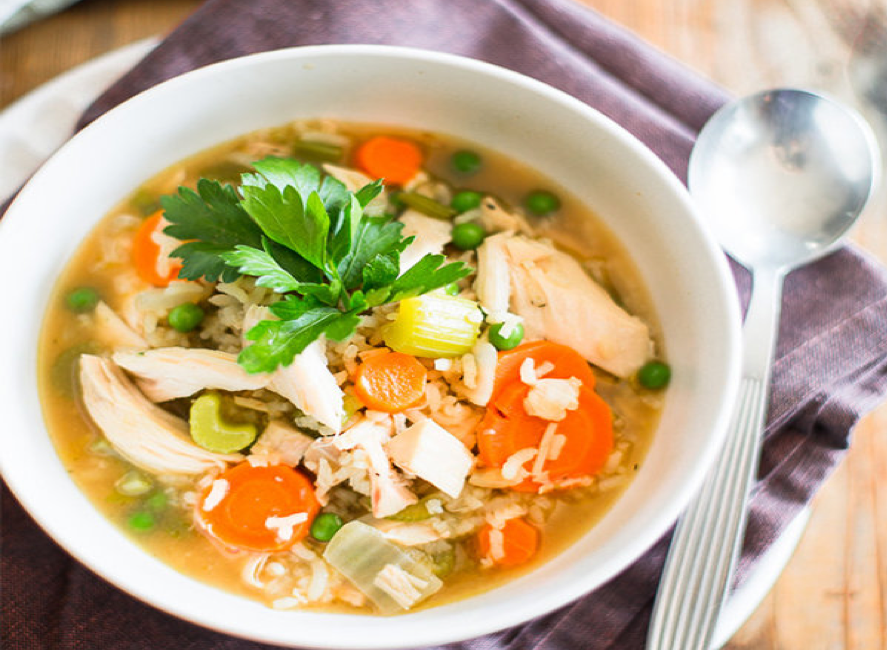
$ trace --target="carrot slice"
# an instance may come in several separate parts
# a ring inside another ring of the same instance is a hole
[[[367,357],[358,367],[353,378],[355,394],[360,401],[371,409],[392,413],[396,413],[412,407],[421,402],[424,397],[427,374],[426,368],[412,355],[396,352],[384,352]]]
[[[132,251],[132,260],[138,274],[144,281],[159,287],[165,287],[178,276],[179,271],[182,267],[180,263],[168,257],[168,251],[163,250],[157,240],[163,235],[162,231],[169,224],[163,217],[162,211],[158,211],[146,218],[139,228],[133,240]]]
[[[357,165],[372,178],[383,178],[388,184],[403,185],[413,178],[420,169],[424,159],[421,149],[414,143],[408,140],[386,136],[375,136],[364,142],[358,147],[355,153],[355,160]]]
[[[197,505],[196,514],[207,534],[228,546],[263,552],[284,550],[308,535],[313,520],[320,508],[311,481],[302,473],[285,465],[253,466],[244,462],[222,473],[203,493]],[[295,521],[286,522],[285,518],[296,515]]]
[[[555,367],[544,377],[564,379],[575,377],[581,381],[586,388],[593,388],[595,384],[594,373],[586,360],[577,352],[568,346],[545,340],[525,342],[511,350],[499,352],[494,389],[491,398],[491,402],[495,401],[502,390],[507,386],[520,380],[520,367],[527,358],[533,359],[536,369],[547,362]]]
[[[514,382],[503,389],[494,401],[490,402],[484,417],[477,428],[477,444],[480,460],[484,465],[492,467],[502,467],[510,456],[522,449],[538,446],[548,424],[545,420],[527,414],[523,403],[530,389],[526,384]]]
[[[495,535],[496,528],[489,524],[485,525],[479,532],[477,538],[478,549],[481,557],[489,558],[496,564],[500,566],[517,566],[530,560],[538,551],[540,537],[539,530],[522,518],[508,519],[502,528],[497,531],[501,534],[501,553],[495,552],[496,546],[492,539]]]
[[[603,468],[613,448],[612,413],[606,402],[592,390],[584,386],[580,388],[578,408],[567,412],[567,416],[558,424],[554,434],[566,437],[563,446],[555,459],[548,458],[541,467],[550,481],[554,482],[594,475]],[[486,413],[478,428],[477,441],[479,459],[484,465],[501,468],[512,454],[526,448],[538,448],[550,422],[526,413],[523,402],[530,390],[529,386],[516,382],[504,388],[495,401],[489,405]],[[512,489],[520,491],[537,491],[541,485],[530,477]]]

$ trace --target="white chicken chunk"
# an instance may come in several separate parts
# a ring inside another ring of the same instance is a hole
[[[322,337],[309,344],[300,354],[295,356],[293,361],[290,365],[276,369],[271,375],[267,388],[286,398],[300,410],[327,427],[334,433],[340,432],[345,419],[344,404],[344,394],[334,376],[329,369],[326,354],[326,339]],[[244,334],[261,320],[276,319],[267,307],[252,305],[245,313],[243,327]],[[244,338],[243,343],[245,347],[252,342]]]
[[[134,330],[103,301],[99,301],[94,310],[92,316],[95,327],[96,337],[99,342],[113,349],[127,349],[142,350],[149,347],[147,341]]]
[[[339,449],[359,447],[366,453],[370,463],[369,472],[371,491],[372,513],[375,518],[382,518],[395,514],[404,508],[418,501],[417,496],[404,486],[402,481],[392,467],[383,447],[383,442],[389,439],[393,426],[391,419],[389,418],[379,420],[366,418],[359,421],[339,436]]]
[[[388,452],[395,465],[427,481],[449,496],[456,498],[460,495],[466,479],[473,465],[473,456],[458,439],[432,420],[428,419],[411,426],[388,441]]]
[[[466,391],[471,402],[479,406],[486,406],[494,390],[498,360],[498,351],[485,337],[477,341],[471,352],[476,364],[476,369],[474,387]]]
[[[504,241],[511,274],[511,309],[522,318],[527,339],[547,339],[572,347],[590,362],[619,377],[631,376],[651,357],[653,346],[647,326],[638,318],[629,314],[615,303],[606,291],[585,272],[576,259],[546,243],[514,235]]]
[[[295,428],[280,420],[274,420],[270,421],[256,443],[252,446],[250,451],[252,456],[262,456],[277,459],[282,463],[291,466],[295,466],[299,464],[309,446],[313,443],[314,439]]]
[[[273,372],[268,388],[286,398],[299,409],[336,433],[341,431],[345,419],[344,402],[344,394],[328,366],[325,337],[321,337],[310,344],[300,353],[296,355],[290,365],[279,368]]]
[[[503,322],[508,312],[511,292],[511,277],[508,256],[504,244],[513,236],[508,233],[500,233],[486,238],[477,250],[477,259],[475,289],[479,302],[488,315],[488,321],[494,323]]]
[[[400,254],[400,273],[403,273],[420,261],[427,254],[441,254],[444,248],[451,240],[452,224],[447,221],[427,216],[415,210],[408,209],[398,218],[404,225],[402,232],[403,237],[415,237],[414,241]]]
[[[235,462],[243,458],[238,454],[219,454],[202,449],[191,441],[187,423],[152,403],[141,394],[119,367],[109,360],[94,355],[82,355],[80,361],[80,377],[84,405],[89,415],[118,453],[138,467],[155,474],[184,475],[201,474],[213,469],[223,469],[228,462]]]
[[[487,232],[500,232],[505,231],[518,232],[532,236],[533,230],[523,216],[506,210],[497,200],[490,196],[485,196],[481,202],[479,222]]]
[[[139,387],[149,399],[155,402],[162,402],[191,395],[203,389],[216,389],[228,391],[257,390],[265,387],[271,379],[267,374],[248,374],[237,362],[236,355],[220,351],[196,348],[169,347],[136,352],[119,351],[114,353],[113,361],[135,376]]]

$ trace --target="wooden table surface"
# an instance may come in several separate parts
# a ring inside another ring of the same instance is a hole
[[[875,128],[883,149],[887,152],[887,0],[581,0],[738,94],[781,85],[800,86],[827,92],[860,109]],[[869,416],[857,427],[851,452],[815,500],[812,517],[798,549],[771,593],[726,647],[730,650],[887,650],[887,436],[887,404]],[[170,30],[200,4],[197,0],[86,0],[61,13],[6,37],[0,43],[0,109],[61,72],[119,46]],[[882,188],[856,232],[856,241],[887,263],[887,189]]]

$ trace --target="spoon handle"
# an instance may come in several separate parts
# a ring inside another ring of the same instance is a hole
[[[708,476],[701,491],[679,521],[669,551],[655,604],[647,641],[647,650],[706,650],[710,648],[718,617],[729,588],[733,569],[743,541],[750,488],[756,474],[768,401],[770,368],[773,357],[781,301],[782,275],[776,271],[762,271],[755,274],[754,289],[743,331],[743,374],[736,407],[727,432],[727,438],[716,465]]]

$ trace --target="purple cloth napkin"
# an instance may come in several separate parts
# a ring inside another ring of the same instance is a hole
[[[682,180],[685,176],[688,156],[698,129],[727,98],[724,92],[596,14],[566,0],[210,0],[84,114],[83,125],[139,91],[191,69],[227,58],[286,46],[331,43],[387,43],[453,52],[503,65],[542,80],[587,102],[630,130],[656,152]],[[857,250],[848,248],[791,275],[787,280],[767,434],[738,580],[744,576],[828,476],[848,446],[851,429],[862,414],[876,405],[887,389],[887,273]],[[3,493],[2,632],[4,647],[234,649],[266,647],[222,635],[185,623],[132,599],[73,561],[38,529],[4,487]],[[445,647],[450,650],[641,649],[668,541],[666,536],[625,572],[593,593],[560,610],[515,628]],[[734,265],[740,297],[746,302],[750,283],[748,274]]]

